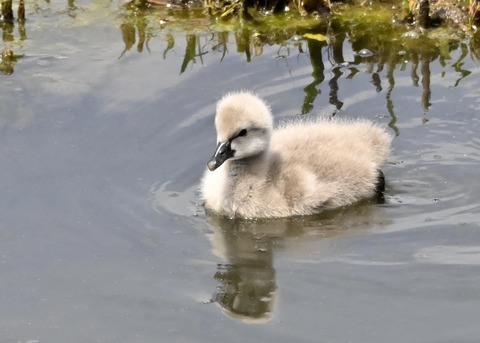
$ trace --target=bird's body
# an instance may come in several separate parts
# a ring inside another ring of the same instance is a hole
[[[324,209],[335,208],[349,205],[360,200],[374,197],[383,185],[383,175],[379,168],[385,162],[390,150],[391,138],[382,128],[368,121],[325,120],[294,122],[285,124],[273,131],[272,119],[269,108],[257,97],[249,93],[234,93],[226,96],[217,105],[216,123],[218,144],[216,153],[208,164],[210,171],[206,171],[202,180],[201,191],[207,209],[227,216],[253,218],[280,217],[315,214]]]

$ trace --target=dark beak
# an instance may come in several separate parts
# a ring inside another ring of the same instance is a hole
[[[213,171],[219,167],[228,159],[234,156],[234,152],[231,148],[231,141],[229,140],[227,141],[218,143],[217,146],[216,150],[214,154],[209,161],[208,160],[207,166],[210,171]]]

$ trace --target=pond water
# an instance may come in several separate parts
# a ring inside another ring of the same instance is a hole
[[[9,61],[3,59],[0,80],[0,342],[438,342],[478,342],[480,335],[480,154],[480,71],[475,39],[438,29],[419,36],[415,31],[393,37],[394,26],[379,27],[379,31],[349,24],[349,31],[320,24],[297,29],[286,28],[271,35],[250,29],[209,29],[203,19],[158,9],[139,12],[124,10],[121,3],[97,1],[27,3],[26,24],[3,29],[3,48],[25,56]],[[359,205],[306,218],[247,222],[207,216],[198,201],[197,186],[215,145],[213,118],[215,103],[226,91],[251,88],[269,102],[277,121],[299,116],[329,115],[367,118],[388,127],[394,137],[392,156],[384,170],[387,180],[386,203]],[[192,25],[187,32],[179,28],[183,21]]]

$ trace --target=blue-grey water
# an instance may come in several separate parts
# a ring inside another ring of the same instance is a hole
[[[341,59],[321,36],[307,39],[300,34],[281,43],[241,44],[241,34],[210,32],[201,25],[193,34],[163,23],[154,11],[144,22],[126,18],[120,2],[80,1],[69,7],[66,2],[27,3],[26,37],[22,37],[18,23],[3,40],[3,47],[21,55],[0,78],[0,342],[309,342],[474,343],[480,340],[480,99],[480,70],[473,38],[460,38],[439,53],[413,53],[407,45],[393,54],[396,60],[363,59],[355,53],[364,47],[374,51],[375,43],[353,46],[345,38]],[[233,221],[206,215],[196,194],[199,180],[216,143],[213,122],[215,103],[225,92],[249,88],[268,100],[277,121],[303,114],[307,116],[328,115],[367,118],[387,127],[394,136],[393,152],[384,171],[387,179],[386,204],[364,204],[307,218],[251,222]],[[146,26],[144,43],[139,28]]]

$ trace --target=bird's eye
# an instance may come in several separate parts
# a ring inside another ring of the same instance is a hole
[[[247,135],[247,131],[248,130],[244,129],[240,131],[238,135],[238,136],[242,136],[240,137],[245,136]]]

